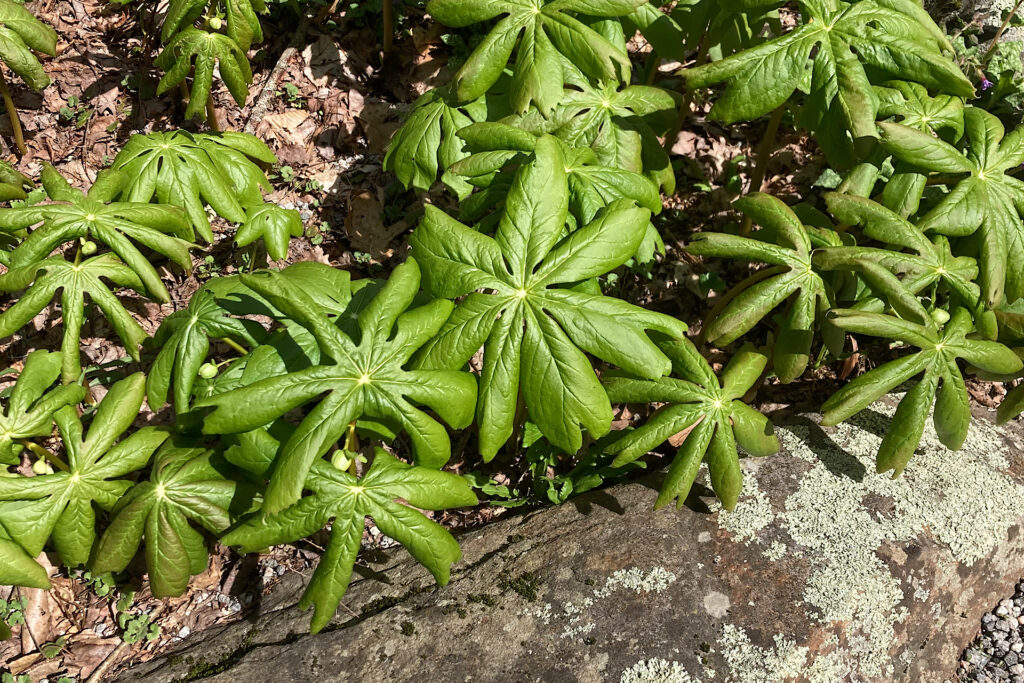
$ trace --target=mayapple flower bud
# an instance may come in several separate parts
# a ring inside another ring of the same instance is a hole
[[[81,251],[82,255],[87,256],[94,254],[97,250],[97,246],[94,242],[86,240],[82,242],[81,247]]]
[[[936,324],[940,325],[944,325],[951,318],[948,312],[942,309],[935,309],[930,313],[931,317]]]
[[[49,474],[53,474],[53,469],[45,459],[38,459],[32,464],[32,469],[35,474],[40,476]]]
[[[212,379],[218,375],[218,369],[215,364],[207,362],[202,365],[199,370],[199,375],[204,379]]]
[[[213,17],[209,19],[209,25],[211,29],[216,30],[220,30],[222,26],[222,20],[218,17]]]

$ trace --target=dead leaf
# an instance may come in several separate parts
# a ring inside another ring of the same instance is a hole
[[[349,212],[346,218],[346,231],[351,247],[355,250],[377,256],[383,252],[394,237],[404,231],[407,226],[403,220],[385,229],[383,222],[383,209],[376,197],[367,189],[351,195],[349,202]]]

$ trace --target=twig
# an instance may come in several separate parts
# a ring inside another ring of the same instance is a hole
[[[1012,19],[1016,14],[1021,5],[1024,0],[1018,0],[1008,14],[997,31],[981,61],[982,70],[986,68],[994,52],[998,45],[1000,38],[1007,28]]]
[[[258,124],[265,115],[276,88],[278,80],[288,64],[292,56],[297,52],[298,46],[304,43],[307,30],[307,22],[303,21],[295,33],[292,43],[282,52],[267,79],[260,93],[251,110],[242,132],[253,134]]]
[[[0,90],[10,121],[17,148],[22,156],[26,155],[28,151],[24,141],[22,128],[20,120],[12,99],[7,83],[2,71],[0,71]]]
[[[123,640],[96,668],[86,680],[86,683],[98,683],[103,680],[106,673],[120,660],[127,650],[131,649],[132,643]],[[148,614],[152,620],[160,616],[166,607],[166,603],[161,602],[153,611]]]

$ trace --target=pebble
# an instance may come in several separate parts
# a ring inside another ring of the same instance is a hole
[[[981,617],[981,634],[964,652],[959,663],[959,680],[965,683],[1024,683],[1024,606],[1024,579],[1017,584],[1013,597],[1003,600],[990,612]]]

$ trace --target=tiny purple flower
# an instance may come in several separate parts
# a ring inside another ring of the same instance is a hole
[[[981,87],[982,91],[986,91],[992,88],[994,84],[989,80],[984,77],[981,83]]]

